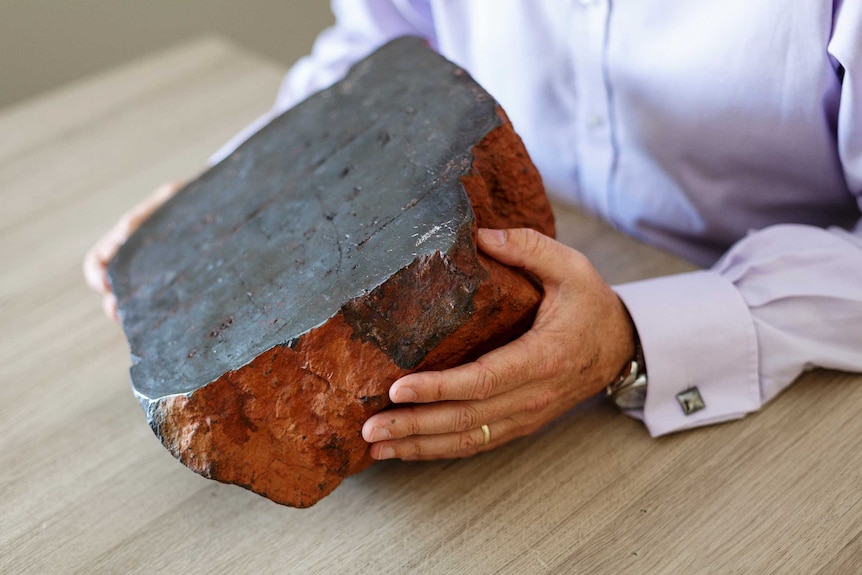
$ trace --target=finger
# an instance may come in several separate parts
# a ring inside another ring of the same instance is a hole
[[[463,432],[423,436],[413,436],[403,439],[376,443],[371,446],[370,453],[374,459],[390,459],[397,458],[413,460],[425,460],[447,458],[459,458],[474,455],[480,452],[489,450],[518,436],[512,431],[519,426],[513,420],[502,420],[488,424],[489,434],[489,441],[485,444],[485,434],[480,426]]]
[[[107,276],[107,264],[118,252],[119,248],[146,217],[141,209],[137,209],[124,214],[119,220],[86,254],[84,260],[84,271],[85,279],[92,289],[105,294],[110,293],[110,286]]]
[[[456,432],[466,431],[480,427],[485,422],[499,419],[501,410],[499,405],[489,405],[493,400],[482,402],[444,402],[421,406],[390,410],[377,414],[366,421],[362,429],[362,437],[369,442],[399,439],[413,435],[433,435]]]
[[[484,252],[505,264],[523,269],[535,275],[543,285],[557,285],[571,278],[572,268],[585,259],[582,254],[549,237],[534,230],[526,228],[522,229],[494,230],[482,228],[478,232],[479,245]]]
[[[122,215],[120,219],[111,231],[106,236],[105,246],[111,250],[106,259],[110,260],[124,242],[148,219],[163,205],[181,190],[185,186],[185,181],[175,181],[162,184],[145,200]]]
[[[115,256],[120,246],[127,240],[127,235],[120,227],[121,223],[124,227],[126,222],[121,222],[102,237],[86,254],[84,260],[84,275],[89,286],[96,291],[105,294],[111,293],[111,289],[107,273],[108,262]]]
[[[103,296],[102,303],[103,311],[108,317],[108,318],[118,322],[119,321],[118,312],[118,307],[117,300],[113,293],[108,293]]]
[[[516,388],[525,382],[543,378],[555,364],[548,356],[543,346],[536,345],[534,336],[528,332],[515,340],[489,352],[472,362],[448,370],[419,372],[402,377],[389,388],[390,399],[395,403],[426,403],[451,400],[482,400]]]
[[[442,402],[389,410],[377,414],[369,418],[362,427],[362,436],[366,441],[371,442],[403,438],[413,435],[431,435],[466,431],[479,427],[485,423],[516,415],[526,421],[538,419],[554,400],[550,386],[533,386],[523,388],[482,401],[462,401]]]
[[[114,253],[142,224],[145,221],[161,206],[164,200],[155,196],[150,198],[144,203],[123,214],[111,234],[113,241]]]
[[[100,255],[96,245],[87,252],[84,261],[83,268],[85,279],[88,285],[97,292],[105,294],[110,292],[110,287],[107,277],[105,264]]]
[[[161,185],[145,200],[140,204],[122,215],[119,220],[85,255],[83,267],[85,279],[92,289],[104,294],[109,294],[111,290],[107,275],[107,264],[116,254],[120,247],[134,231],[162,205],[179,191],[185,185],[185,181],[173,181]],[[103,304],[107,311],[109,306]]]
[[[157,200],[157,205],[160,205],[169,199],[185,186],[187,180],[175,180],[166,182],[157,187],[152,196]]]

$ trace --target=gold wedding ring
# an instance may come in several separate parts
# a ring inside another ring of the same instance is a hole
[[[491,440],[491,435],[489,426],[486,424],[482,424],[481,428],[483,435],[483,447],[489,444]]]

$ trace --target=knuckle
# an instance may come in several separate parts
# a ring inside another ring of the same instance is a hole
[[[544,422],[541,418],[520,416],[518,417],[509,417],[505,418],[508,430],[506,440],[507,441],[526,436],[531,434],[543,427]]]
[[[524,410],[529,413],[534,413],[541,412],[548,408],[554,401],[554,394],[547,390],[540,390],[527,399],[524,405]]]
[[[563,361],[563,357],[561,353],[556,353],[550,349],[551,345],[540,351],[537,355],[537,361],[535,362],[536,378],[544,380],[553,379],[559,376],[564,370]]]
[[[492,396],[498,385],[499,377],[496,372],[480,361],[475,362],[477,367],[477,371],[475,384],[472,396],[476,399],[486,399]]]
[[[460,454],[468,455],[477,452],[480,444],[476,437],[474,437],[472,433],[468,432],[459,433],[458,442],[455,451]]]
[[[537,337],[534,333],[529,332],[514,342],[520,343],[521,347],[519,351],[521,356],[525,358],[525,378],[534,381],[543,381],[556,378],[563,372],[565,363],[571,354],[566,339],[569,335],[557,333],[559,328],[551,326],[545,326],[542,336]]]
[[[442,401],[447,399],[447,389],[446,380],[441,376],[439,376],[434,378],[431,386],[432,390],[432,395],[433,401]]]
[[[523,358],[522,367],[523,369],[520,378],[528,381],[542,378],[548,369],[547,360],[549,353],[548,337],[546,337],[540,341],[529,333],[511,343],[518,346],[518,355]]]
[[[416,441],[410,443],[407,449],[399,450],[397,451],[399,457],[416,456],[425,456],[427,451],[421,442]]]
[[[525,228],[522,233],[523,235],[523,244],[525,253],[529,256],[535,256],[539,254],[543,251],[545,245],[544,241],[545,237],[537,231],[531,228]]]
[[[456,426],[456,431],[468,431],[480,426],[480,414],[476,408],[469,405],[465,405],[457,411],[455,426]]]
[[[406,423],[404,427],[406,431],[406,435],[419,435],[422,433],[420,424],[419,419],[415,416],[415,412],[412,408],[410,414],[406,418]]]

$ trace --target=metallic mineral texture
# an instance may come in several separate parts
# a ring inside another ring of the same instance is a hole
[[[282,504],[307,508],[329,493],[346,477],[373,463],[359,430],[368,417],[390,405],[387,390],[396,378],[415,370],[441,369],[460,364],[516,337],[530,327],[542,293],[526,275],[476,252],[476,227],[531,227],[553,236],[553,216],[538,173],[499,105],[463,70],[439,56],[414,37],[392,41],[354,67],[344,80],[295,106],[189,185],[152,217],[126,242],[110,265],[109,274],[131,350],[133,388],[157,437],[179,461],[203,476],[244,487]]]

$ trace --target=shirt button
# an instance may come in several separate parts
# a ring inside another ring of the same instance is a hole
[[[587,127],[591,129],[597,129],[603,127],[605,123],[605,119],[601,115],[595,114],[588,117],[587,122]]]

